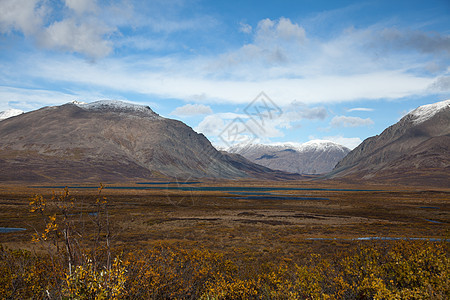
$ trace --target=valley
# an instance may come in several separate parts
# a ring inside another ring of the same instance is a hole
[[[355,246],[360,243],[386,243],[385,238],[430,239],[448,239],[450,216],[450,189],[417,188],[383,185],[352,185],[330,181],[325,183],[300,181],[258,181],[248,180],[237,183],[233,181],[189,182],[185,184],[174,182],[162,183],[126,184],[106,185],[100,194],[108,200],[108,212],[113,235],[112,242],[114,246],[145,248],[160,243],[174,244],[188,248],[203,247],[232,255],[238,253],[253,256],[263,253],[281,252],[286,257],[297,258],[310,252],[331,253],[337,250]],[[29,212],[29,198],[34,194],[40,194],[49,199],[53,191],[60,194],[61,188],[31,187],[2,186],[0,190],[0,227],[23,228],[27,230],[0,234],[0,242],[7,247],[33,249],[39,245],[31,244],[31,236],[35,230],[42,231],[44,223],[41,217]],[[98,194],[96,185],[73,186],[68,190],[75,201],[73,220],[88,232],[93,225],[94,204]],[[383,238],[374,241],[370,238]]]

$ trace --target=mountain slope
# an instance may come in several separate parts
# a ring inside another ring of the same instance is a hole
[[[115,101],[100,101],[89,104],[71,103],[60,106],[44,108],[9,119],[0,122],[0,181],[99,181],[113,181],[167,177],[187,178],[191,177],[236,178],[256,176],[244,168],[239,168],[230,163],[230,158],[216,150],[204,136],[193,131],[190,127],[179,121],[160,117],[148,107]],[[293,175],[278,172],[280,177]]]
[[[384,180],[401,183],[444,185],[450,186],[450,100],[419,107],[405,116],[397,123],[384,130],[381,134],[367,139],[340,161],[330,175],[335,178],[364,179]]]
[[[268,145],[254,144],[230,147],[227,151],[231,153],[237,153],[243,156],[253,162],[267,167],[272,169],[301,174],[323,174],[331,171],[334,167],[350,150],[343,146],[330,141],[320,140],[314,140],[300,145],[287,144],[279,145]]]

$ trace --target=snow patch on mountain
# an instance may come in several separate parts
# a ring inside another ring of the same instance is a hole
[[[327,151],[331,149],[339,149],[343,151],[344,152],[348,152],[349,150],[348,148],[344,146],[328,140],[311,140],[296,147],[296,150],[300,152],[305,151],[310,151],[314,150],[315,151]]]
[[[227,152],[243,154],[252,151],[281,151],[291,149],[298,152],[311,151],[325,151],[338,148],[345,152],[351,151],[347,147],[328,140],[313,140],[303,143],[288,142],[284,143],[264,144],[238,144],[225,149]]]
[[[77,105],[84,105],[89,103],[87,103],[82,101],[74,100],[69,103],[71,103]]]
[[[109,111],[129,113],[134,113],[143,114],[154,117],[159,117],[159,115],[152,110],[149,106],[134,104],[116,100],[102,100],[90,103],[86,103],[78,101],[71,102],[71,103],[81,108],[86,110],[97,111]]]
[[[441,111],[445,109],[450,109],[450,98],[449,100],[445,100],[440,102],[435,103],[421,106],[415,109],[406,115],[405,117],[409,117],[411,118],[413,123],[415,124],[419,124],[424,122],[430,119],[436,114]]]
[[[243,144],[232,146],[227,149],[228,152],[240,154],[251,161],[270,168],[300,174],[323,174],[331,171],[334,167],[350,150],[344,146],[340,145],[328,140],[312,140],[303,144],[292,142],[286,143],[264,144]]]
[[[0,120],[2,120],[10,118],[24,113],[22,110],[16,109],[8,109],[8,110],[0,112]]]

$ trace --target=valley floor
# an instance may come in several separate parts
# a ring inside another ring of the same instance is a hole
[[[279,251],[288,257],[295,257],[311,251],[327,252],[352,246],[362,240],[381,238],[378,242],[385,242],[385,238],[442,239],[449,238],[450,206],[450,190],[384,186],[354,186],[335,183],[327,184],[304,182],[229,182],[149,184],[107,185],[100,195],[107,198],[112,237],[111,242],[120,245],[130,244],[134,247],[145,247],[162,241],[189,246],[199,245],[217,251],[252,255]],[[12,248],[32,248],[31,237],[35,230],[42,231],[45,224],[40,216],[29,212],[29,200],[35,193],[50,198],[53,191],[60,193],[62,189],[55,188],[4,186],[0,188],[0,227],[26,228],[24,232],[0,233],[0,243]],[[76,200],[81,215],[76,217],[87,229],[91,226],[95,209],[92,205],[99,194],[95,185],[91,185],[92,189],[70,187],[69,192]]]

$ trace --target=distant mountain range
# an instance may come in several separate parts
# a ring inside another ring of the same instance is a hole
[[[80,102],[66,104],[61,106],[47,107],[0,121],[0,181],[35,182],[77,182],[124,181],[144,179],[173,178],[185,179],[190,178],[221,178],[300,179],[302,176],[272,170],[253,163],[239,156],[217,151],[204,135],[197,133],[180,121],[163,118],[146,106],[104,100],[88,104]]]
[[[0,121],[0,182],[91,182],[115,182],[140,180],[206,178],[229,179],[249,178],[266,179],[304,179],[318,176],[303,176],[292,173],[309,174],[322,174],[323,180],[332,178],[350,182],[363,182],[424,185],[450,187],[450,100],[419,107],[403,117],[400,121],[386,129],[379,135],[367,139],[352,151],[333,142],[316,140],[304,144],[256,145],[235,146],[223,151],[216,150],[206,137],[179,121],[161,117],[146,106],[106,100],[88,104],[80,102],[70,103],[61,106],[47,107],[27,113],[11,112],[0,114],[4,119]]]
[[[323,174],[332,171],[336,164],[346,156],[351,150],[346,147],[327,140],[314,140],[303,144],[294,144],[290,143],[278,145],[248,144],[244,145],[236,145],[225,150],[231,153],[236,153],[241,155],[253,162],[275,170],[280,170],[293,173],[304,174]]]
[[[450,187],[450,100],[422,106],[409,113],[398,122],[384,130],[381,134],[365,140],[338,163],[333,171],[328,177],[345,179],[349,180],[414,184],[419,185],[430,185]]]

